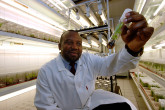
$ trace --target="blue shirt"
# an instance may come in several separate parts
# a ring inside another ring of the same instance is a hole
[[[66,61],[61,55],[60,53],[60,56],[64,64],[65,68],[69,70],[69,72],[71,68],[70,63],[71,62]],[[75,63],[75,64],[74,66],[76,71],[77,67],[78,59]]]

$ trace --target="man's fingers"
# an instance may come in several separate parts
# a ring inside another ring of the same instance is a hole
[[[136,23],[132,23],[130,27],[129,28],[130,31],[133,32],[142,28],[148,27],[146,26],[148,25],[146,21],[147,20],[144,20],[140,21]]]
[[[137,22],[142,20],[146,20],[145,19],[143,15],[133,15],[129,17],[126,17],[124,20],[125,25],[126,24],[132,22]]]
[[[131,11],[125,14],[127,15],[124,16],[129,17],[130,16],[139,14],[140,13],[133,11]]]
[[[146,42],[149,40],[152,35],[154,31],[154,28],[152,27],[148,27],[144,28],[144,29],[140,31],[140,36],[141,40],[145,41]]]
[[[128,29],[126,25],[123,24],[122,28],[121,29],[121,36],[126,34]]]
[[[130,41],[131,40],[132,40],[131,34],[130,30],[128,30],[127,26],[123,25],[122,27],[122,31],[121,35],[124,42],[126,43]]]

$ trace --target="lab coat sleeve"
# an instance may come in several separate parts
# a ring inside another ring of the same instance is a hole
[[[95,74],[99,75],[104,76],[109,76],[113,75],[117,73],[121,73],[129,70],[135,68],[140,58],[141,57],[134,57],[128,53],[126,49],[124,47],[120,52],[113,54],[112,54],[109,56],[105,57],[93,56],[91,57],[92,65],[94,65],[93,69]]]
[[[36,87],[36,92],[35,99],[34,103],[37,109],[38,110],[62,110],[62,109],[57,107],[57,104],[54,99],[49,87],[48,83],[47,79],[48,80],[45,74],[46,74],[46,73],[43,68],[41,68],[37,78]]]

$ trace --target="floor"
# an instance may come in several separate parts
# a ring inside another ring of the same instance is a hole
[[[140,93],[139,93],[137,88],[132,79],[124,78],[125,79],[121,78],[119,79],[118,77],[117,82],[121,89],[122,95],[128,99],[135,105],[138,110],[148,110],[146,105],[145,104],[144,100],[143,99],[140,95]]]
[[[37,90],[33,89],[35,90],[32,90],[23,94],[17,96],[0,102],[0,110],[36,110],[36,109],[33,103],[34,99],[35,91]],[[119,78],[121,79],[117,79],[118,85],[120,86],[121,90],[122,93],[124,97],[128,98],[137,108],[139,110],[147,110],[147,108],[142,98],[139,94],[137,89],[132,79],[124,78]]]

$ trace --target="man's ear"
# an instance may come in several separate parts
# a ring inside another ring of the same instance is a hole
[[[59,43],[58,46],[59,50],[61,50],[61,43]]]

